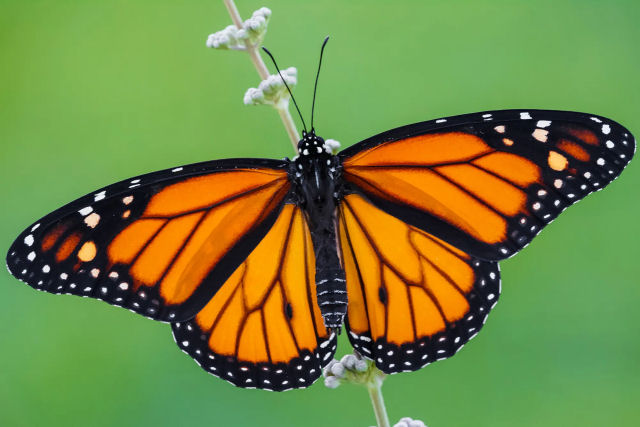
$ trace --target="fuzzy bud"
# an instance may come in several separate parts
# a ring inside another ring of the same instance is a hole
[[[243,22],[242,28],[238,28],[234,25],[229,25],[224,29],[209,35],[207,39],[206,46],[210,48],[225,50],[246,50],[249,43],[253,47],[261,44],[266,33],[269,19],[271,15],[271,10],[265,7],[254,12],[251,17]]]
[[[331,389],[335,389],[336,388],[340,385],[340,381],[338,378],[329,376],[331,377],[325,377],[324,382],[325,386]]]
[[[282,77],[279,74],[271,75],[261,82],[257,88],[249,88],[244,95],[244,103],[247,105],[265,105],[265,104],[277,106],[287,105],[289,98],[289,94],[283,82],[283,78],[291,89],[297,84],[297,71],[295,67],[290,67],[281,71]]]
[[[341,145],[339,141],[332,139],[326,139],[324,144],[324,148],[327,153],[332,154],[333,154],[337,153],[340,148]]]

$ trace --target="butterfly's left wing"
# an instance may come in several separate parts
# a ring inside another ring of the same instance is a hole
[[[346,195],[341,204],[339,215],[339,239],[346,279],[349,302],[346,322],[350,341],[359,352],[373,360],[378,368],[387,373],[416,370],[429,363],[452,356],[469,340],[475,336],[483,325],[489,312],[497,302],[500,291],[499,268],[497,262],[482,261],[432,235],[406,223],[382,211],[359,194]]]
[[[299,207],[286,204],[271,230],[193,320],[172,324],[175,339],[180,348],[192,357],[205,371],[224,379],[239,387],[267,389],[277,391],[308,387],[320,376],[322,368],[329,362],[336,349],[336,335],[326,330],[317,302],[315,279],[315,259],[310,234],[305,217]]]
[[[386,132],[348,148],[339,154],[342,161],[346,192],[364,193],[376,206],[402,220],[442,239],[468,253],[487,260],[499,260],[512,255],[521,249],[567,207],[594,191],[601,189],[618,176],[634,154],[636,142],[627,129],[613,121],[602,117],[580,113],[537,110],[506,110],[471,114],[415,124]]]
[[[81,198],[49,214],[26,229],[11,246],[7,256],[7,266],[13,275],[38,290],[59,294],[71,294],[99,299],[157,320],[174,321],[189,319],[197,313],[269,230],[283,206],[290,187],[287,161],[251,159],[228,159],[190,165],[144,175],[111,185]]]

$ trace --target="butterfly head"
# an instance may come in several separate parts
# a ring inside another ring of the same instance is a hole
[[[331,156],[331,149],[327,147],[323,138],[316,135],[313,129],[309,132],[303,131],[302,138],[298,143],[298,151],[300,158],[304,158],[328,156]]]

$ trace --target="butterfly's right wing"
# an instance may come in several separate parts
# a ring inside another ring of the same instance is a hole
[[[619,175],[634,155],[635,141],[630,132],[618,123],[606,118],[583,113],[537,110],[506,110],[483,112],[434,120],[394,129],[361,142],[340,152],[347,190],[366,195],[369,200],[384,211],[442,239],[458,248],[483,259],[497,260],[510,257],[525,246],[566,208],[592,192],[603,188]]]
[[[346,195],[341,204],[339,222],[339,240],[346,275],[348,299],[347,327],[349,340],[359,352],[373,360],[378,368],[387,373],[416,370],[431,362],[452,356],[469,340],[475,336],[483,325],[489,312],[497,302],[500,291],[499,267],[496,262],[480,260],[434,236],[389,215],[358,194]]]

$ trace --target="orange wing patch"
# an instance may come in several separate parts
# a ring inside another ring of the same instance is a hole
[[[422,165],[417,162],[422,160],[417,152],[399,150],[402,155],[391,156],[395,151],[395,144],[388,147],[383,146],[373,151],[380,160],[379,164],[372,162],[371,156],[361,156],[362,162],[356,156],[345,163],[345,179],[354,183],[369,193],[383,199],[409,206],[432,215],[465,232],[477,240],[489,244],[497,244],[506,240],[509,217],[527,212],[527,195],[524,188],[540,179],[540,169],[532,162],[512,154],[495,152],[485,145],[481,146],[478,137],[462,138],[456,134],[438,136],[442,138],[451,137],[449,146],[440,159],[437,159],[439,144],[431,148],[427,139],[424,149],[434,149]],[[457,148],[460,153],[458,159],[453,158]],[[388,159],[382,160],[386,151],[391,155]],[[404,141],[399,141],[398,145],[404,145]]]
[[[561,150],[570,155],[576,159],[581,161],[586,162],[590,160],[590,154],[578,144],[570,141],[564,140],[558,141],[557,147]]]
[[[315,264],[310,233],[301,210],[293,205],[285,205],[273,227],[248,257],[234,272],[209,302],[196,316],[194,320],[175,326],[174,331],[178,344],[206,370],[241,387],[257,387],[278,390],[308,386],[317,378],[335,350],[335,335],[328,336],[316,299]]]
[[[480,261],[439,239],[405,223],[375,207],[359,195],[347,195],[343,201],[340,213],[340,244],[347,281],[349,338],[357,349],[374,360],[379,368],[386,372],[398,372],[404,370],[414,370],[432,361],[453,354],[480,329],[486,316],[497,300],[499,292],[499,271],[496,263]]]
[[[344,166],[348,168],[358,166],[390,166],[402,164],[407,165],[435,165],[450,162],[458,162],[462,160],[468,160],[493,151],[481,138],[465,133],[458,132],[445,134],[426,134],[407,138],[395,143],[393,150],[388,150],[382,145],[378,146],[355,155],[344,162]]]
[[[70,223],[66,222],[61,222],[44,235],[42,240],[41,247],[42,251],[46,252],[50,250],[67,230],[70,226]]]
[[[282,200],[288,188],[285,172],[247,171],[223,172],[192,178],[167,187],[151,198],[142,216],[118,234],[108,248],[108,256],[111,264],[130,264],[130,274],[134,281],[134,288],[159,286],[160,296],[169,304],[180,304],[187,300],[208,274],[235,245],[245,235],[265,218]]]

